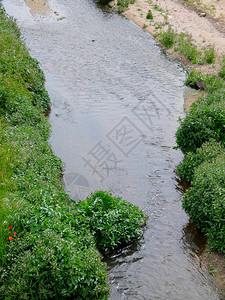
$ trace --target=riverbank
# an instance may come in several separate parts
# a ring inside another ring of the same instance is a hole
[[[191,68],[204,74],[217,74],[220,68],[220,63],[224,54],[225,44],[225,1],[207,0],[198,1],[190,0],[186,1],[178,0],[151,0],[147,1],[143,0],[137,0],[134,4],[130,4],[128,9],[127,9],[122,13],[134,22],[139,26],[143,28],[157,39],[158,39],[160,32],[165,32],[170,25],[177,34],[187,34],[190,38],[191,42],[196,45],[198,50],[202,49],[208,46],[214,47],[215,51],[215,60],[213,64],[202,64],[204,65],[193,64],[186,58],[177,51],[173,49],[165,49],[168,54],[178,60],[186,67]],[[152,19],[147,19],[147,15],[150,9],[152,15]],[[116,2],[114,1],[110,4],[116,8]]]
[[[204,48],[211,47],[214,49],[214,55],[213,62],[201,64],[194,64],[182,54],[173,47],[169,49],[164,48],[165,52],[171,57],[178,61],[183,66],[187,69],[202,73],[203,74],[218,75],[221,69],[221,63],[225,53],[225,1],[208,0],[198,1],[189,0],[187,1],[165,0],[153,0],[147,1],[141,0],[137,0],[134,4],[130,4],[128,9],[124,10],[123,15],[130,19],[152,35],[161,43],[160,39],[162,32],[166,32],[170,27],[177,34],[186,34],[189,38],[190,42],[196,46],[198,51],[204,51]],[[202,256],[202,263],[212,276],[213,282],[220,290],[223,295],[225,295],[225,259],[224,255],[213,252],[211,252],[208,247]],[[185,110],[189,111],[192,103],[197,101],[198,98],[206,96],[207,92],[199,90],[188,89],[185,98]],[[117,8],[116,2],[114,0],[110,5]]]

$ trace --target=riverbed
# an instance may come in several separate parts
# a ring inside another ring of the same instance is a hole
[[[46,87],[50,95],[52,103],[49,119],[52,127],[51,144],[55,154],[61,158],[65,164],[64,179],[65,187],[75,201],[83,199],[92,191],[98,189],[109,190],[144,209],[150,217],[141,240],[106,257],[107,267],[112,300],[120,299],[181,300],[193,299],[198,300],[222,299],[212,283],[209,275],[202,265],[200,255],[205,246],[205,239],[196,229],[182,209],[180,199],[184,188],[175,172],[176,166],[184,158],[179,150],[172,149],[175,145],[174,135],[179,124],[177,119],[184,116],[185,72],[179,65],[166,57],[150,35],[122,16],[101,9],[91,0],[50,0],[46,11],[36,12],[28,7],[23,0],[2,1],[8,13],[16,17],[32,56],[39,60],[46,77]]]

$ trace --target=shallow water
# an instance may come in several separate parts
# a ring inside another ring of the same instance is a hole
[[[4,0],[3,3],[9,14],[14,15],[17,19],[32,55],[39,60],[46,76],[46,86],[52,99],[52,106],[50,117],[52,128],[51,144],[54,151],[65,163],[64,179],[66,187],[73,199],[83,198],[93,189],[103,189],[110,190],[144,209],[150,217],[142,240],[107,257],[109,283],[111,287],[111,299],[184,300],[188,299],[203,300],[221,299],[211,282],[208,273],[202,268],[200,255],[206,242],[197,231],[181,207],[180,198],[182,194],[182,186],[174,171],[176,166],[182,159],[182,154],[172,148],[175,144],[174,135],[178,125],[177,118],[183,116],[184,88],[185,73],[177,64],[168,60],[155,43],[152,37],[128,20],[116,14],[104,12],[90,0],[53,0],[48,2],[53,11],[44,15],[32,15],[23,0]]]

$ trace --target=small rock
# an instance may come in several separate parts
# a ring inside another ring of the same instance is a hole
[[[204,13],[203,11],[201,14],[200,12],[200,17],[205,17],[206,15],[205,11]]]

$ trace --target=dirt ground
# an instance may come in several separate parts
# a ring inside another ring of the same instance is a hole
[[[51,10],[50,8],[47,0],[24,0],[27,5],[30,9],[31,14],[33,15],[42,14],[46,14],[50,12]]]

